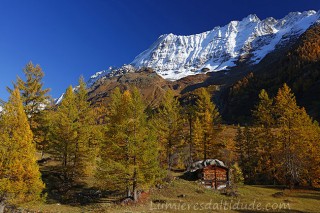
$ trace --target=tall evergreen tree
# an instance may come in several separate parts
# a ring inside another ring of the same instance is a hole
[[[48,133],[43,129],[44,121],[43,114],[46,113],[42,110],[48,105],[50,105],[50,98],[48,95],[49,89],[43,89],[43,82],[44,73],[39,65],[34,66],[32,62],[30,62],[24,67],[23,71],[25,75],[25,80],[19,77],[18,77],[17,81],[14,86],[18,88],[21,93],[21,97],[24,107],[25,112],[26,112],[31,129],[34,135],[33,140],[36,142],[38,149],[43,150],[45,145],[45,135]],[[9,91],[13,91],[12,90],[8,88]]]
[[[42,80],[44,76],[44,73],[39,65],[34,66],[32,62],[29,62],[23,70],[26,80],[24,80],[19,77],[18,78],[15,87],[19,88],[21,92],[21,96],[25,110],[27,116],[31,118],[32,117],[39,113],[44,107],[47,103],[48,99],[50,98],[47,93],[51,90],[49,89],[43,89],[43,84]],[[33,120],[30,120],[30,124],[31,122]]]
[[[9,203],[18,203],[28,201],[36,200],[40,198],[40,195],[44,187],[36,160],[36,150],[35,145],[32,141],[33,136],[22,103],[19,90],[17,88],[12,91],[8,102],[4,107],[3,111],[0,118],[0,203],[6,202]]]
[[[81,179],[87,176],[90,169],[95,160],[96,152],[101,135],[101,129],[96,126],[94,115],[94,112],[87,100],[87,91],[86,86],[82,78],[79,81],[79,86],[75,93],[71,85],[66,91],[64,97],[61,103],[53,114],[51,129],[51,151],[62,163],[62,167],[65,177],[73,181],[77,179]]]
[[[243,162],[244,156],[244,140],[245,140],[242,128],[241,128],[239,124],[237,128],[237,133],[235,139],[235,149],[238,154],[239,158],[239,161],[241,165],[242,160]]]
[[[204,142],[204,135],[202,127],[202,125],[199,118],[197,116],[193,124],[193,128],[192,141],[193,141],[191,155],[192,153],[192,159],[195,160],[201,160],[204,158],[204,154],[203,151],[204,151],[203,147],[205,147]]]
[[[240,161],[239,164],[242,169],[245,178],[245,182],[250,183],[255,183],[256,175],[256,171],[257,165],[259,158],[258,151],[259,153],[259,147],[255,137],[254,136],[253,129],[247,126],[242,130],[239,126],[238,129],[236,139],[236,148],[240,157]]]
[[[319,158],[316,153],[320,150],[318,142],[320,137],[319,132],[319,125],[313,121],[307,114],[304,108],[298,106],[294,95],[286,84],[278,90],[277,96],[273,99],[270,99],[265,91],[260,92],[260,101],[253,113],[256,125],[253,129],[254,140],[260,145],[257,151],[259,159],[254,171],[260,174],[265,182],[276,180],[279,183],[292,187],[297,184],[307,183],[311,185],[315,183],[319,178],[319,169],[317,169],[319,164]]]
[[[200,122],[194,123],[201,126],[195,126],[194,129],[202,129],[201,134],[202,134],[200,137],[199,133],[193,133],[199,138],[196,140],[194,140],[194,146],[195,150],[199,150],[201,153],[201,159],[204,160],[210,158],[217,157],[218,153],[218,148],[222,146],[222,144],[220,144],[215,141],[215,137],[218,131],[215,127],[215,125],[218,121],[220,117],[218,111],[215,106],[211,101],[210,95],[205,88],[201,88],[199,92],[199,96],[196,102],[196,116],[199,121]]]
[[[304,108],[297,106],[295,97],[290,88],[285,83],[282,88],[280,88],[275,98],[275,114],[277,118],[277,126],[279,130],[276,136],[278,142],[276,145],[278,164],[278,179],[291,187],[300,182],[303,172],[303,168],[309,163],[305,161],[305,158],[308,154],[309,148],[314,145],[310,139],[310,135],[306,133],[313,129],[313,123],[311,118],[307,114]]]
[[[194,144],[194,136],[193,138],[195,122],[196,118],[195,113],[195,105],[191,103],[191,101],[192,97],[190,95],[189,98],[187,106],[184,107],[183,114],[188,125],[188,133],[186,133],[184,134],[189,136],[185,137],[189,139],[187,140],[189,148],[188,165],[189,166],[193,163],[194,155],[195,155]],[[198,158],[197,156],[196,158]]]
[[[78,117],[78,111],[76,105],[76,97],[71,86],[66,90],[63,100],[53,115],[52,127],[50,131],[51,133],[51,138],[50,151],[56,158],[60,160],[62,164],[62,169],[66,179],[73,178],[74,171],[72,170],[74,163],[78,134],[77,129],[79,128]]]
[[[101,187],[113,190],[123,190],[127,191],[128,196],[133,196],[133,200],[137,200],[137,193],[138,189],[146,188],[155,183],[159,174],[158,149],[156,139],[150,128],[148,126],[145,111],[145,106],[138,90],[134,87],[133,92],[126,91],[122,94],[118,87],[112,95],[112,100],[109,107],[109,122],[107,126],[107,131],[105,143],[101,146],[100,159],[96,176],[99,181]]]
[[[78,125],[77,132],[77,138],[75,146],[75,151],[73,163],[74,169],[78,177],[79,176],[88,174],[92,172],[92,168],[96,158],[99,145],[102,138],[102,130],[101,126],[97,125],[96,118],[97,113],[95,111],[91,106],[88,100],[88,94],[87,87],[82,76],[79,80],[79,86],[75,92],[76,98],[76,106],[78,115],[78,119],[77,121]]]
[[[269,98],[269,96],[266,90],[262,89],[259,95],[259,102],[258,104],[253,111],[253,115],[256,125],[260,125],[264,127],[269,128],[273,126],[275,122],[274,120],[273,105],[273,99]]]
[[[274,128],[276,122],[275,117],[273,99],[269,97],[268,93],[263,89],[259,95],[259,102],[253,111],[253,116],[255,125],[253,129],[253,133],[255,137],[259,147],[259,159],[257,167],[255,172],[259,173],[259,178],[256,178],[257,182],[262,183],[260,182],[269,183],[275,183],[275,164],[274,149],[276,141],[275,137],[272,133],[272,128]]]
[[[167,165],[167,169],[169,170],[172,168],[173,160],[173,155],[177,150],[177,149],[181,144],[182,139],[183,135],[183,129],[184,121],[182,115],[181,116],[182,109],[178,100],[174,95],[173,90],[168,90],[165,94],[160,107],[159,111],[154,120],[156,127],[158,131],[158,138],[160,142],[161,146],[162,160],[161,158],[162,163]]]

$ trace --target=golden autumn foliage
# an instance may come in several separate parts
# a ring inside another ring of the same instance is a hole
[[[285,47],[279,52],[270,53],[254,70],[254,75],[250,73],[250,74],[244,77],[232,86],[229,92],[227,103],[228,112],[226,118],[234,122],[244,123],[250,121],[251,112],[250,111],[257,102],[257,98],[260,91],[265,88],[268,88],[268,92],[272,95],[276,95],[278,88],[282,86],[284,83],[288,84],[296,95],[299,104],[305,106],[308,112],[313,118],[318,119],[320,118],[318,111],[320,103],[319,83],[320,77],[319,61],[320,59],[320,25],[314,25],[301,35],[299,39],[291,46]]]
[[[91,171],[91,167],[93,166],[102,134],[100,127],[96,125],[95,114],[88,101],[87,100],[87,91],[86,86],[82,78],[79,80],[79,86],[76,92],[74,92],[71,86],[66,90],[64,97],[60,105],[58,106],[56,111],[52,112],[47,121],[52,124],[50,126],[50,153],[54,155],[61,163],[62,168],[65,178],[71,180],[80,180],[87,176]]]
[[[12,91],[9,100],[0,116],[0,201],[6,200],[4,201],[11,203],[17,203],[29,201],[38,200],[44,187],[36,160],[36,150],[35,145],[33,142],[33,135],[29,125],[28,120],[23,108],[19,90],[17,88]]]
[[[174,95],[173,90],[168,90],[165,94],[160,106],[158,113],[154,116],[153,123],[154,127],[157,129],[157,133],[160,146],[161,160],[162,165],[166,165],[165,167],[170,170],[173,164],[173,159],[174,153],[176,153],[180,145],[182,145],[184,120],[181,114],[182,108],[178,100]]]
[[[320,138],[319,129],[319,125],[311,119],[304,109],[298,106],[294,95],[288,86],[285,84],[278,91],[277,95],[271,100],[265,90],[262,90],[259,96],[260,101],[253,113],[255,120],[255,126],[248,128],[244,131],[239,130],[237,137],[237,145],[240,158],[240,164],[244,172],[247,182],[254,183],[277,183],[284,184],[291,187],[295,185],[316,185],[319,181],[320,174],[319,171],[319,154],[320,148],[319,144]],[[249,152],[246,152],[248,143],[253,145]]]
[[[121,92],[120,88],[115,88],[108,105],[94,108],[88,100],[88,91],[82,77],[77,88],[68,87],[61,103],[43,111],[38,109],[45,100],[47,90],[43,90],[41,81],[43,74],[40,67],[29,63],[25,69],[27,81],[17,80],[16,89],[12,90],[10,98],[0,115],[0,208],[3,201],[14,204],[40,199],[44,187],[36,160],[36,142],[45,142],[49,144],[47,151],[53,163],[48,167],[50,171],[45,171],[44,180],[52,185],[48,177],[51,172],[58,176],[63,193],[67,191],[72,196],[73,187],[80,191],[80,184],[90,182],[91,186],[110,191],[125,192],[136,201],[138,197],[138,192],[143,190],[147,191],[158,183],[168,180],[172,170],[177,169],[186,169],[193,161],[218,158],[230,167],[234,182],[253,184],[284,184],[291,187],[298,185],[318,186],[320,182],[320,127],[307,113],[303,107],[299,107],[294,94],[285,83],[272,97],[263,89],[258,96],[259,100],[252,112],[253,118],[252,126],[239,127],[234,141],[235,129],[226,125],[226,129],[232,129],[231,133],[220,136],[225,129],[219,125],[220,117],[217,107],[212,103],[210,89],[203,88],[197,89],[191,103],[183,109],[173,91],[167,90],[158,108],[145,104],[143,97],[137,88]],[[230,91],[233,96],[251,95],[244,88],[251,90],[253,81],[257,83],[256,79],[251,72],[246,78],[238,82]],[[309,61],[304,56],[302,60]],[[303,48],[298,50],[303,52]]]
[[[132,196],[137,201],[137,191],[140,189],[147,189],[157,181],[161,175],[158,144],[156,140],[156,136],[151,127],[148,123],[145,111],[146,107],[138,90],[135,87],[132,92],[127,90],[122,93],[118,87],[112,95],[112,100],[109,106],[109,119],[106,126],[107,129],[105,139],[100,150],[99,161],[96,176],[100,187],[110,190],[115,190],[126,191],[128,196]]]
[[[17,82],[13,85],[20,90],[22,102],[24,107],[24,109],[27,115],[29,124],[31,129],[34,134],[33,140],[35,141],[38,149],[44,151],[46,144],[46,130],[43,128],[45,124],[44,115],[45,111],[44,110],[50,103],[50,98],[48,95],[49,89],[43,89],[43,84],[42,80],[44,76],[44,73],[39,65],[35,65],[30,61],[23,70],[25,76],[25,80],[19,77],[17,78]]]
[[[320,140],[320,136],[318,133],[319,126],[309,117],[304,108],[297,106],[296,100],[290,88],[285,83],[282,88],[280,88],[275,98],[274,108],[274,112],[276,119],[276,127],[279,131],[275,133],[276,138],[277,140],[275,146],[275,156],[276,166],[280,169],[276,173],[278,181],[279,180],[290,186],[307,181],[310,185],[318,176],[313,176],[306,168],[310,168],[310,163],[318,164],[317,159],[312,159],[312,155],[315,150],[319,150],[319,146],[318,141]]]
[[[194,153],[193,160],[203,160],[211,158],[218,158],[218,150],[222,145],[217,142],[215,137],[216,137],[218,130],[215,125],[219,121],[220,117],[219,113],[217,109],[213,103],[212,103],[210,94],[206,90],[204,87],[199,90],[198,98],[196,102],[196,111],[195,109],[196,118],[193,129],[193,144]]]

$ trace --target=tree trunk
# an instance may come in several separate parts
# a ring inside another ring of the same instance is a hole
[[[129,187],[127,187],[127,197],[131,197],[131,191]]]
[[[189,159],[190,163],[189,161],[189,166],[191,166],[193,162],[192,153],[193,149],[192,144],[193,143],[192,138],[192,121],[191,112],[189,115]]]
[[[45,152],[44,151],[44,147],[42,147],[41,152],[41,160],[43,160]]]
[[[207,144],[205,143],[207,143],[206,139],[207,141],[207,136],[205,132],[203,142],[203,152],[204,162],[207,158]]]
[[[4,211],[6,204],[5,206],[5,201],[4,200],[0,202],[0,213],[4,213]]]
[[[136,168],[134,172],[133,183],[133,198],[134,202],[138,201],[137,188],[137,173]]]
[[[133,192],[133,199],[135,202],[139,200],[138,199],[137,189],[135,188]]]
[[[172,146],[171,139],[168,140],[167,154],[168,160],[167,158],[168,162],[168,170],[171,171],[171,159],[172,157],[171,152]]]
[[[137,170],[138,169],[134,168],[133,179],[133,186],[132,184],[133,188],[133,200],[136,202],[138,200],[137,193]],[[136,166],[136,155],[134,158],[134,166]]]

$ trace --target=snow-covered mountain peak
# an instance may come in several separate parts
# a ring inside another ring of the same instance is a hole
[[[251,14],[247,16],[248,17],[243,18],[241,22],[259,22],[260,20],[256,14]]]
[[[91,76],[90,77],[88,81],[87,82],[87,86],[90,87],[98,80],[110,74],[114,68],[112,67],[110,67],[106,70],[102,70],[97,72]]]
[[[222,27],[218,26],[209,31],[193,35],[184,36],[180,35],[168,34],[162,36],[147,49],[136,57],[131,64],[134,68],[146,67],[150,67],[163,77],[168,79],[175,80],[190,75],[212,71],[224,70],[234,66],[239,59],[250,55],[247,61],[248,64],[256,64],[270,52],[274,50],[277,45],[283,45],[291,39],[288,38],[298,36],[319,19],[320,12],[311,10],[303,12],[293,12],[281,19],[277,20],[271,17],[261,20],[255,14],[251,14],[239,21],[232,21],[228,24]]]
[[[279,47],[283,46],[303,33],[312,25],[316,23],[320,23],[320,11],[309,10],[304,12],[292,12],[281,19],[277,19],[270,17],[260,20],[256,14],[251,14],[239,21],[232,21],[224,26],[217,26],[208,31],[192,35],[175,35],[171,33],[162,35],[146,50],[141,53],[128,65],[123,65],[121,68],[109,67],[109,69],[100,71],[91,76],[86,85],[91,88],[98,82],[106,78],[122,75],[131,72],[135,72],[142,67],[148,67],[152,68],[161,76],[166,79],[175,80],[191,75],[202,73],[226,70],[235,66],[238,62],[247,63],[249,66],[258,63],[269,53]],[[56,103],[60,103],[63,97],[62,94],[60,98],[56,99]]]

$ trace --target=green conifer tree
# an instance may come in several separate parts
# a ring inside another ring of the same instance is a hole
[[[194,126],[194,132],[196,132],[195,128],[200,129],[201,127],[202,131],[201,130],[202,135],[200,137],[198,133],[193,133],[197,135],[198,139],[194,141],[195,150],[197,150],[201,152],[202,161],[203,160],[210,158],[218,157],[218,153],[219,147],[222,147],[223,145],[216,142],[215,138],[218,132],[218,128],[215,128],[215,124],[219,121],[220,117],[219,113],[215,106],[211,101],[210,95],[205,88],[201,88],[199,92],[199,96],[196,102],[196,116],[200,122],[197,123],[198,127]],[[199,139],[202,140],[203,141],[199,141]],[[196,125],[196,121],[195,123],[194,125]],[[201,159],[196,159],[199,160]]]
[[[244,156],[244,142],[245,138],[244,137],[242,128],[241,128],[239,124],[237,128],[237,133],[235,139],[235,148],[237,153],[239,157],[239,161],[241,165],[242,160],[243,162]]]
[[[202,160],[204,157],[203,149],[204,145],[204,138],[203,140],[204,135],[202,127],[202,125],[199,118],[197,116],[193,125],[193,136],[192,134],[193,140],[192,158],[194,160]]]
[[[75,92],[76,98],[76,105],[78,116],[77,122],[78,124],[77,133],[77,137],[75,145],[75,150],[73,162],[73,165],[75,173],[78,177],[85,176],[90,174],[94,171],[92,169],[95,162],[99,145],[102,138],[102,130],[101,126],[97,125],[96,118],[96,114],[94,108],[90,104],[88,100],[88,93],[86,84],[83,77],[80,77],[79,82],[79,86]]]
[[[187,122],[188,126],[188,132],[185,133],[187,139],[189,152],[188,155],[188,166],[189,166],[193,163],[194,159],[195,152],[194,147],[194,143],[195,143],[193,139],[194,129],[195,124],[194,123],[196,119],[195,110],[195,105],[191,103],[192,97],[193,96],[189,96],[187,101],[188,103],[185,107],[184,105],[183,113],[184,117]]]
[[[269,128],[273,126],[275,122],[274,120],[273,105],[273,99],[270,99],[268,93],[263,89],[262,89],[259,95],[259,102],[257,106],[255,108],[253,112],[253,115],[256,125],[260,125],[264,127]]]
[[[51,99],[48,95],[49,89],[43,89],[43,82],[44,73],[39,65],[34,66],[31,61],[24,67],[23,71],[25,75],[25,80],[19,77],[18,77],[17,81],[14,86],[20,90],[21,94],[21,98],[23,103],[24,109],[27,115],[30,126],[34,136],[33,139],[36,144],[38,149],[42,151],[46,148],[46,142],[45,137],[47,133],[43,126],[45,125],[44,114],[45,113],[44,109],[50,105]],[[7,89],[12,92],[10,88]]]
[[[273,99],[269,98],[268,94],[263,88],[259,95],[259,102],[253,111],[253,116],[255,125],[253,129],[253,133],[258,144],[259,148],[258,153],[259,157],[258,164],[256,169],[256,173],[259,173],[259,178],[257,178],[257,182],[260,181],[260,183],[271,183],[269,184],[275,183],[275,158],[273,154],[274,152],[274,148],[276,143],[274,135],[272,133],[272,128],[274,128],[276,123],[274,109]]]
[[[146,189],[156,182],[159,176],[158,147],[152,128],[148,127],[146,115],[144,111],[145,107],[140,94],[138,90],[134,87],[133,92],[126,91],[122,94],[118,87],[112,95],[112,100],[109,106],[109,119],[107,127],[107,132],[105,141],[102,146],[100,153],[100,159],[98,164],[98,168],[96,176],[99,183],[100,187],[112,190],[122,190],[126,191],[128,196],[132,196],[135,201],[138,199],[137,193],[138,189]]]
[[[242,130],[240,126],[238,129],[236,139],[236,150],[238,151],[239,157],[239,165],[241,168],[243,172],[246,184],[247,183],[251,183],[249,184],[255,183],[256,179],[256,172],[257,164],[259,157],[258,153],[259,149],[259,147],[256,139],[254,134],[254,130],[252,129],[247,126]]]
[[[62,170],[66,179],[72,179],[74,174],[73,168],[75,157],[77,140],[78,138],[78,133],[77,131],[79,127],[78,116],[78,110],[76,104],[76,96],[73,91],[73,88],[70,86],[66,91],[64,95],[63,99],[61,103],[54,114],[52,119],[51,136],[50,151],[57,159],[61,161]]]
[[[62,102],[57,108],[56,112],[53,112],[51,130],[51,153],[61,160],[62,164],[62,169],[66,178],[72,181],[80,180],[92,173],[92,169],[97,153],[97,148],[102,137],[102,131],[100,127],[96,125],[95,116],[94,111],[87,100],[87,90],[83,78],[80,78],[78,87],[75,92],[71,86],[65,92]]]
[[[162,101],[158,112],[154,120],[155,125],[158,132],[158,138],[161,145],[161,161],[163,165],[167,165],[167,169],[171,170],[173,162],[173,156],[181,144],[183,136],[183,130],[184,120],[181,114],[182,109],[178,100],[174,95],[173,90],[168,90],[165,94]]]

